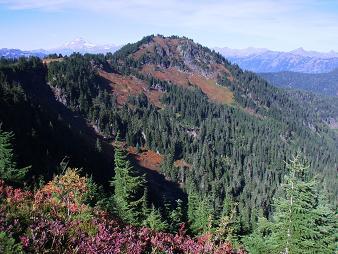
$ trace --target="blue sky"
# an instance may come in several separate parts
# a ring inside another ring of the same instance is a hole
[[[28,49],[47,48],[57,47],[77,37],[82,37],[91,42],[99,44],[112,43],[119,45],[129,42],[134,42],[149,34],[182,35],[191,38],[204,45],[211,47],[217,46],[221,47],[244,48],[251,46],[286,51],[301,47],[310,50],[326,51],[333,50],[338,51],[338,0],[204,0],[102,0],[0,0],[0,47]]]

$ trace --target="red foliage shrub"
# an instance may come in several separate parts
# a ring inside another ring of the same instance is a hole
[[[28,253],[84,253],[88,254],[119,253],[133,254],[150,253],[197,253],[207,253],[230,254],[237,253],[244,254],[244,251],[235,252],[230,243],[218,244],[213,243],[211,234],[196,238],[185,235],[184,223],[177,234],[173,234],[162,232],[156,232],[147,228],[139,228],[122,224],[116,220],[109,218],[106,212],[89,207],[82,202],[87,189],[87,179],[79,176],[77,170],[69,170],[62,176],[58,176],[34,193],[6,186],[0,179],[0,230],[13,237],[22,244],[24,250]]]

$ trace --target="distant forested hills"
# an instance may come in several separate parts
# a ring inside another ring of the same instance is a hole
[[[326,73],[311,74],[307,73],[291,72],[285,71],[287,72],[265,73],[259,73],[259,75],[267,80],[272,84],[278,87],[286,88],[299,89],[312,92],[319,94],[330,96],[338,96],[338,69],[333,70],[333,71]]]

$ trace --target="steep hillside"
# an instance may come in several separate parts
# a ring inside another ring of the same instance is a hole
[[[109,135],[104,134],[95,123],[89,122],[84,118],[83,109],[87,105],[76,106],[76,102],[71,103],[63,91],[57,87],[50,86],[47,81],[47,67],[51,62],[62,64],[73,62],[68,66],[74,66],[74,59],[51,59],[45,66],[40,59],[34,58],[16,60],[0,60],[0,129],[14,132],[14,146],[17,156],[18,165],[23,167],[28,165],[32,166],[26,179],[31,183],[40,180],[48,180],[56,173],[62,172],[65,166],[83,168],[84,173],[93,176],[96,181],[105,187],[109,186],[109,181],[114,174],[112,157],[113,149],[112,144],[105,141]],[[74,71],[72,78],[80,77],[88,81],[91,86],[96,86],[88,91],[87,98],[95,99],[98,94],[100,99],[96,98],[96,102],[103,101],[109,96],[107,91],[112,91],[117,98],[116,102],[121,101],[122,104],[117,104],[120,108],[129,96],[119,92],[124,90],[115,90],[114,85],[124,87],[123,79],[128,80],[130,78],[118,76],[113,79],[116,83],[111,86],[97,74],[93,75],[90,62],[83,62],[79,54],[77,64],[82,62],[83,66]],[[150,186],[150,190],[157,194],[151,195],[154,200],[161,201],[163,194],[173,199],[179,198],[184,199],[182,192],[175,184],[170,183],[157,173],[147,164],[142,163],[147,160],[147,155],[155,152],[145,150],[141,160],[135,159],[135,165],[147,175],[147,181],[152,182],[156,179],[156,185]],[[131,87],[132,94],[137,96],[137,88],[142,89],[144,82],[139,80],[136,87]],[[152,91],[151,96],[155,100],[154,104],[159,103],[159,91]],[[74,84],[69,83],[69,87],[74,89]],[[67,72],[61,72],[59,76],[64,76]]]
[[[111,175],[109,168],[111,160],[96,151],[95,146],[96,139],[94,130],[88,126],[85,120],[58,101],[52,89],[47,85],[46,80],[47,69],[38,58],[31,58],[26,60],[22,59],[16,62],[4,60],[0,62],[0,126],[2,130],[13,131],[14,135],[14,148],[17,154],[17,159],[20,166],[32,165],[28,179],[38,180],[41,177],[45,179],[49,179],[56,173],[61,171],[60,163],[63,161],[70,166],[83,167],[98,180],[102,179],[102,172],[107,175]]]
[[[307,101],[306,96],[292,93],[273,87],[254,73],[242,71],[238,66],[230,64],[224,57],[186,38],[177,37],[149,36],[136,43],[126,45],[114,54],[100,55],[84,55],[74,54],[59,61],[50,61],[46,67],[48,84],[47,88],[53,92],[54,100],[75,115],[85,120],[99,138],[97,146],[99,152],[100,144],[110,147],[118,132],[130,148],[131,156],[138,162],[141,172],[151,172],[149,182],[158,186],[153,193],[162,188],[165,192],[163,199],[172,199],[168,186],[172,186],[173,194],[182,190],[191,197],[197,196],[208,208],[216,222],[225,213],[234,209],[238,223],[238,231],[242,234],[248,232],[259,214],[270,215],[272,198],[286,171],[285,160],[298,151],[302,152],[309,162],[311,174],[319,174],[325,191],[329,193],[332,203],[335,198],[335,176],[338,159],[337,134],[330,129],[330,120],[336,116],[336,111],[328,104],[313,105],[317,100]],[[193,210],[194,203],[189,199],[183,201]],[[109,179],[104,171],[98,170],[95,173]],[[166,186],[156,183],[156,178],[164,182]]]
[[[258,74],[267,80],[272,84],[278,87],[286,88],[299,89],[324,95],[329,96],[338,96],[338,69],[333,70],[333,71],[326,73],[311,74],[307,73],[291,72],[264,73]]]

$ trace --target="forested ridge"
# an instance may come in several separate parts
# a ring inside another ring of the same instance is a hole
[[[18,185],[24,181],[34,186],[49,181],[55,174],[62,175],[67,167],[80,167],[83,174],[92,175],[96,190],[94,204],[126,223],[139,227],[144,226],[160,231],[178,232],[181,222],[186,222],[189,235],[202,235],[212,233],[211,241],[221,248],[223,242],[230,241],[238,248],[244,244],[251,253],[279,253],[284,240],[275,235],[275,225],[266,223],[266,219],[284,224],[278,216],[287,210],[274,199],[283,200],[283,192],[277,190],[287,174],[299,166],[298,157],[293,166],[287,163],[296,153],[306,160],[307,168],[297,175],[301,184],[316,176],[316,183],[308,188],[317,201],[308,207],[304,207],[304,213],[326,206],[321,212],[331,217],[329,205],[335,205],[336,199],[335,181],[338,158],[338,137],[331,124],[338,119],[337,107],[315,95],[301,92],[286,91],[272,86],[252,72],[245,72],[216,53],[184,37],[149,36],[136,43],[126,45],[114,54],[98,55],[87,55],[74,54],[68,57],[58,58],[52,55],[48,65],[35,58],[0,61],[1,98],[0,105],[1,128],[3,133],[14,131],[13,144],[18,168],[28,170],[19,182],[9,177],[4,180],[11,184]],[[144,150],[151,150],[161,155],[163,159],[159,172],[150,173],[133,162],[132,158],[123,152],[127,147],[133,147],[140,153]],[[154,173],[158,177],[165,175],[166,189],[157,189],[151,184]],[[269,237],[270,244],[264,248],[259,244],[263,237]],[[214,91],[222,91],[225,97],[214,97]],[[287,248],[295,248],[294,253],[299,253],[297,242]],[[272,235],[262,233],[262,227],[268,228]],[[324,241],[331,244],[332,240],[329,232]],[[322,195],[328,198],[326,204],[322,204]],[[323,224],[331,225],[332,217]],[[308,198],[299,194],[299,200]],[[322,239],[319,231],[315,237]],[[320,187],[322,194],[316,194]],[[170,186],[175,189],[170,193]]]
[[[287,72],[265,73],[260,73],[259,75],[266,79],[274,85],[280,87],[298,89],[316,93],[324,95],[331,97],[333,96],[338,97],[338,69],[335,69],[330,72],[314,74],[294,72]]]

